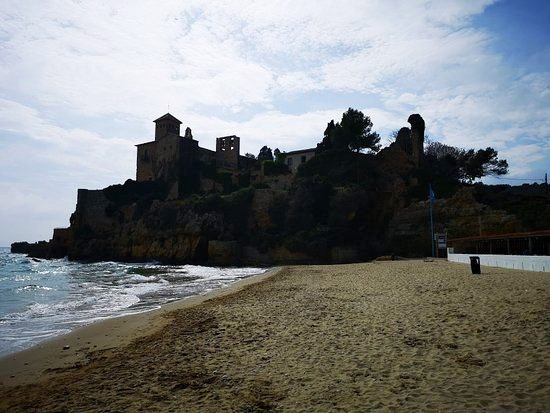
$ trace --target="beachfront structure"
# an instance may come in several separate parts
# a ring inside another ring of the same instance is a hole
[[[540,230],[527,232],[483,235],[449,239],[449,246],[453,248],[456,253],[483,254],[524,255],[550,255],[550,230]]]

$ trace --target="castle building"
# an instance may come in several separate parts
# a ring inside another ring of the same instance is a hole
[[[216,191],[216,182],[205,176],[205,171],[220,170],[230,174],[232,182],[237,184],[244,174],[249,184],[264,180],[263,169],[257,160],[240,155],[240,138],[235,135],[225,136],[216,138],[216,151],[200,147],[198,141],[193,138],[191,129],[187,127],[183,136],[180,135],[181,121],[168,112],[154,121],[155,125],[155,140],[137,145],[137,167],[136,178],[137,182],[152,181],[162,181],[168,184],[170,197],[176,198],[186,193]],[[413,113],[408,119],[411,128],[400,128],[395,144],[409,155],[417,167],[422,165],[425,124],[421,116]],[[300,165],[305,163],[315,156],[316,148],[285,152],[285,162],[292,174],[296,173]]]
[[[155,137],[154,141],[144,143],[136,145],[137,149],[137,166],[136,181],[150,181],[160,179],[168,180],[177,176],[170,176],[178,171],[173,168],[181,163],[184,157],[196,151],[198,147],[198,141],[194,140],[190,132],[184,137],[180,137],[180,126],[182,122],[170,114],[167,113],[154,121],[155,125]]]
[[[182,193],[181,184],[196,178],[201,163],[211,165],[233,173],[249,169],[255,161],[240,155],[240,137],[233,135],[216,138],[216,151],[200,147],[198,141],[194,139],[190,128],[186,128],[184,136],[180,136],[180,127],[182,122],[168,112],[154,121],[155,125],[155,136],[153,141],[136,145],[137,149],[137,161],[136,178],[137,182],[161,180],[175,185],[172,191],[174,197]]]

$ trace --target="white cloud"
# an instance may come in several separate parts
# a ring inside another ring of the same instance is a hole
[[[512,148],[504,150],[500,153],[504,158],[513,159],[522,159],[524,163],[516,163],[511,165],[509,172],[509,176],[513,178],[529,178],[529,174],[533,171],[532,165],[546,158],[544,152],[541,152],[541,146],[536,144],[528,144],[526,145],[518,145]],[[547,141],[545,147],[546,151],[550,150],[550,145]],[[536,179],[540,179],[540,177],[536,177]]]
[[[405,125],[409,113],[420,113],[426,120],[428,134],[450,144],[471,147],[494,146],[509,161],[514,177],[530,171],[529,164],[548,160],[550,128],[550,72],[536,72],[509,66],[504,58],[491,50],[495,35],[473,25],[471,20],[494,1],[417,0],[387,1],[382,0],[231,1],[128,0],[113,2],[48,0],[33,2],[5,0],[0,5],[0,131],[21,140],[0,137],[0,177],[12,176],[14,171],[56,183],[69,182],[62,195],[42,193],[44,203],[60,204],[76,186],[101,185],[122,181],[135,173],[134,145],[153,135],[151,120],[169,110],[191,127],[203,146],[214,148],[214,137],[233,133],[242,137],[241,152],[257,152],[263,144],[288,150],[316,145],[329,119],[339,119],[348,104],[331,100],[334,95],[347,95],[370,116],[382,136]],[[315,100],[314,109],[302,103]]]
[[[95,133],[80,128],[65,129],[43,118],[37,110],[10,100],[0,99],[0,131],[21,135],[36,141],[41,141],[48,145],[47,151],[35,150],[31,144],[28,149],[28,154],[40,158],[46,158],[51,162],[74,168],[86,168],[90,174],[102,173],[110,177],[116,169],[122,166],[122,170],[128,170],[124,163],[131,159],[128,149],[132,147],[132,142],[127,140],[114,137],[102,137]],[[8,162],[9,158],[3,161]]]

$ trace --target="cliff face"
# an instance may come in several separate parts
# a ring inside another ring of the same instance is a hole
[[[109,199],[105,191],[89,191],[85,196],[80,196],[75,213],[71,216],[71,226],[74,236],[74,241],[68,251],[69,258],[79,260],[124,260],[128,261],[156,259],[162,261],[200,262],[205,255],[207,246],[205,242],[208,233],[221,229],[220,218],[217,214],[199,214],[176,200],[142,200],[120,205],[113,198]]]
[[[297,179],[290,190],[245,188],[227,195],[196,196],[181,200],[145,199],[140,196],[135,199],[127,195],[136,192],[132,186],[96,191],[80,191],[76,210],[71,219],[72,239],[66,250],[71,260],[157,260],[169,263],[194,263],[216,265],[269,265],[285,263],[339,263],[363,260],[379,255],[392,253],[404,256],[426,256],[431,254],[428,201],[407,202],[407,193],[417,185],[405,161],[400,166],[388,164],[390,159],[400,159],[399,154],[388,151],[377,172],[380,176],[374,181],[385,183],[370,191],[356,184],[335,187],[320,179]],[[446,232],[449,238],[531,230],[530,222],[508,211],[478,201],[494,190],[471,186],[461,188],[451,198],[435,200],[434,215],[435,232]],[[47,243],[40,243],[31,254],[50,248]],[[544,219],[548,213],[543,213],[540,219]]]
[[[269,210],[276,198],[287,193],[279,190],[249,188],[224,196],[214,195],[183,200],[145,200],[117,205],[115,196],[107,191],[80,191],[76,210],[71,219],[71,230],[75,237],[68,250],[68,258],[76,260],[115,260],[132,261],[155,260],[170,263],[196,263],[217,265],[270,264],[279,262],[296,263],[313,262],[315,258],[297,251],[291,251],[280,245],[259,248],[250,241],[254,234],[274,227]]]
[[[156,260],[172,263],[194,263],[218,265],[270,265],[278,263],[349,262],[370,258],[385,251],[379,240],[385,235],[387,221],[405,204],[404,195],[410,186],[417,184],[410,176],[415,167],[410,155],[395,146],[382,151],[378,156],[344,153],[322,156],[292,180],[289,175],[268,178],[259,188],[247,187],[225,195],[215,194],[194,195],[181,199],[172,199],[169,187],[161,183],[128,181],[123,185],[116,185],[100,190],[79,190],[76,212],[71,216],[71,241],[67,248],[68,258],[76,260]]]
[[[467,187],[460,189],[453,197],[435,201],[433,210],[434,224],[434,232],[447,233],[450,239],[485,234],[510,233],[522,231],[525,227],[518,217],[503,210],[495,209],[485,204],[479,203],[475,197],[475,188]],[[431,254],[429,213],[428,201],[414,203],[398,211],[389,224],[386,242],[387,249],[397,254],[407,256],[427,256]]]

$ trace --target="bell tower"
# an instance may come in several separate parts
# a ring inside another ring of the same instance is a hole
[[[156,125],[155,130],[155,141],[157,141],[164,137],[168,135],[173,135],[180,136],[180,126],[182,122],[170,114],[168,113],[153,121]]]

